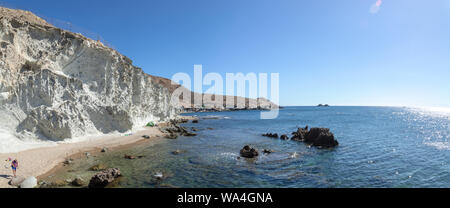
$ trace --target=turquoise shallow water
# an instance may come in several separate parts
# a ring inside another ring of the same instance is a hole
[[[120,187],[157,187],[164,186],[187,187],[398,187],[450,187],[450,115],[408,108],[380,107],[288,107],[281,110],[279,118],[274,120],[259,120],[260,111],[244,111],[188,114],[203,117],[216,116],[220,118],[215,120],[201,120],[199,124],[188,123],[183,126],[199,128],[198,137],[181,137],[176,140],[167,140],[151,146],[142,146],[126,151],[134,154],[145,155],[143,159],[131,161],[122,159],[123,152],[111,153],[95,159],[111,166],[120,167],[126,179],[120,182]],[[305,125],[330,128],[340,143],[340,147],[330,150],[310,148],[299,142],[277,140],[260,136],[263,133],[272,132],[288,134]],[[255,160],[237,159],[239,151],[247,143],[259,149],[274,149],[275,153],[261,156]],[[151,176],[160,171],[169,177],[159,183]],[[171,152],[178,149],[186,151],[179,155],[172,155]]]

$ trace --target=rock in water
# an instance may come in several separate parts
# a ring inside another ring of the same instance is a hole
[[[38,185],[37,183],[37,179],[34,177],[29,177],[23,181],[20,185],[20,188],[34,188]]]
[[[107,169],[107,166],[103,164],[99,164],[95,165],[90,168],[89,169],[89,170],[94,171],[102,171]]]
[[[80,186],[78,187],[83,186],[85,185],[85,181],[81,178],[80,177],[76,177],[72,182],[71,184],[74,186]]]
[[[249,158],[253,158],[258,156],[259,154],[257,150],[247,145],[248,146],[244,146],[244,148],[240,150],[240,154],[242,157]]]
[[[117,168],[112,168],[98,173],[93,176],[90,181],[88,187],[91,188],[103,188],[107,186],[108,184],[112,182],[117,178],[121,176],[120,170]]]
[[[277,133],[267,133],[262,135],[263,136],[273,138],[278,138],[279,137]]]
[[[16,177],[15,177],[9,181],[9,185],[18,187],[25,179],[23,176],[18,176]]]
[[[302,142],[305,141],[306,135],[307,135],[309,131],[308,132],[308,127],[304,127],[306,128],[298,128],[298,130],[297,131],[292,133],[293,134],[293,138],[292,136],[291,140],[298,141]]]
[[[126,159],[130,159],[131,160],[136,159],[136,157],[131,155],[124,155],[125,160]]]
[[[334,134],[329,131],[331,130],[324,128],[311,128],[310,133],[305,140],[306,143],[309,143],[315,146],[326,148],[329,148],[334,147],[339,145],[338,141],[334,139]]]
[[[0,7],[0,116],[0,122],[7,124],[0,127],[3,132],[15,132],[10,137],[27,138],[36,138],[47,140],[59,141],[69,138],[115,132],[126,132],[134,127],[144,126],[148,120],[161,121],[167,121],[176,117],[178,108],[170,104],[171,95],[168,89],[157,82],[158,78],[148,75],[141,69],[132,65],[132,61],[115,50],[105,46],[101,42],[92,40],[81,35],[57,28],[47,23],[42,19],[29,12],[4,8]]]
[[[264,149],[263,152],[265,154],[270,154],[275,152],[275,151],[268,149]]]
[[[162,173],[159,172],[155,174],[154,177],[158,180],[162,180],[164,176]]]
[[[297,130],[298,131],[293,133],[293,135],[292,140],[304,142],[313,146],[321,147],[324,148],[328,148],[335,147],[339,145],[338,141],[334,138],[334,134],[330,132],[330,129],[326,128],[311,128],[308,132],[308,128],[300,128]]]

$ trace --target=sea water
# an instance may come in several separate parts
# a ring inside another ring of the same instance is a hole
[[[272,120],[260,120],[260,111],[242,111],[186,114],[209,118],[198,123],[187,123],[182,126],[199,129],[197,137],[180,137],[175,140],[167,140],[151,145],[142,145],[131,149],[113,152],[97,157],[94,161],[78,164],[84,169],[95,163],[101,163],[120,168],[124,176],[117,186],[121,187],[321,187],[325,188],[332,187],[450,187],[450,114],[447,112],[415,108],[387,107],[287,107],[280,110],[279,118]],[[333,149],[318,149],[300,142],[279,140],[260,136],[264,133],[290,134],[298,128],[307,126],[312,127],[325,127],[331,129],[340,145]],[[239,151],[246,144],[261,150],[270,148],[274,153],[266,155],[262,154],[256,159],[238,159]],[[125,153],[146,156],[142,159],[132,160],[122,159]],[[162,180],[154,178],[158,173],[164,176]],[[171,153],[176,150],[182,150],[177,156]],[[81,172],[72,171],[72,177]]]

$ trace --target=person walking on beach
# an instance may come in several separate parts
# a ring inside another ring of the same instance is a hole
[[[19,165],[18,161],[16,160],[18,159],[14,159],[11,164],[11,166],[13,173],[14,177],[16,177],[16,171]]]

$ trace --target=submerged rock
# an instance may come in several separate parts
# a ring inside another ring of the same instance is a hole
[[[49,186],[52,187],[59,187],[68,185],[68,181],[62,180],[57,180],[55,181],[50,183]]]
[[[131,160],[136,159],[136,157],[131,155],[124,155],[125,160],[126,159],[130,159]]]
[[[177,155],[181,154],[182,151],[180,150],[176,150],[172,152],[173,155]]]
[[[170,139],[176,139],[179,137],[175,134],[169,134],[165,136],[165,138]]]
[[[106,165],[102,164],[99,164],[95,165],[88,169],[91,171],[102,171],[107,169],[108,167]]]
[[[247,145],[243,147],[244,148],[240,150],[240,154],[242,157],[249,158],[253,158],[258,156],[259,154],[257,150],[253,148],[251,148],[251,147]]]
[[[103,188],[107,186],[108,184],[112,182],[117,178],[121,176],[120,170],[117,168],[112,168],[98,173],[93,176],[90,181],[88,187],[91,188]]]
[[[183,134],[183,136],[190,137],[197,136],[197,134],[195,133],[189,132],[187,132]]]
[[[85,185],[85,181],[80,177],[76,177],[72,182],[71,184],[74,186],[80,186],[78,187],[83,186]]]
[[[270,154],[276,152],[274,150],[266,149],[264,149],[263,152],[265,154]]]
[[[286,135],[282,135],[280,138],[280,139],[285,140],[289,140],[289,137]]]

